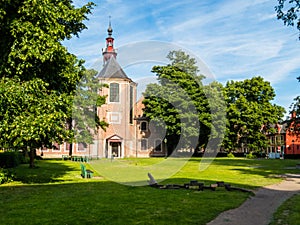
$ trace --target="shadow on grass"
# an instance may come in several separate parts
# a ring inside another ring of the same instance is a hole
[[[79,165],[75,165],[70,162],[63,162],[56,160],[46,159],[48,160],[40,160],[36,161],[36,168],[29,168],[27,164],[23,164],[14,169],[15,173],[15,177],[14,180],[22,183],[29,184],[53,183],[53,182],[73,180],[73,176],[80,175],[80,171],[78,171]]]
[[[14,186],[0,186],[0,216],[0,224],[201,224],[205,224],[214,218],[222,211],[239,206],[250,194],[233,191],[231,193],[220,188],[215,191],[207,190],[203,191],[187,190],[182,189],[178,190],[163,190],[150,187],[135,187],[122,185],[108,181],[101,180],[97,182],[74,183],[34,185]],[[182,184],[185,180],[177,180],[175,181]]]
[[[235,190],[229,192],[223,187],[218,187],[215,191],[209,190],[200,191],[181,189],[158,189],[147,186],[139,187],[127,186],[101,179],[81,179],[80,174],[80,163],[70,161],[42,160],[37,163],[38,169],[29,169],[27,165],[22,165],[16,169],[16,176],[18,180],[27,185],[8,185],[0,186],[0,224],[200,224],[206,224],[223,211],[237,207],[247,199],[250,194]],[[258,174],[267,168],[271,171],[264,173],[274,172],[274,165],[282,168],[296,162],[286,162],[282,164],[278,161],[267,161],[263,162],[256,160],[251,161],[242,159],[223,160],[215,159],[213,165],[232,166],[228,170],[251,168],[251,173]],[[191,182],[191,178],[168,178],[162,184],[182,184]],[[210,176],[201,180],[201,175],[194,179],[207,185],[223,180],[209,179]],[[232,186],[242,187],[235,178],[235,182],[229,182]],[[201,159],[191,159],[199,162]],[[72,181],[72,183],[65,182]]]

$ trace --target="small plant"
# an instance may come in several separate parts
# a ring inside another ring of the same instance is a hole
[[[251,152],[245,156],[247,157],[245,158],[250,159],[255,159],[257,157],[251,153],[253,152]]]
[[[228,158],[235,158],[234,154],[231,152],[230,151],[227,155]]]
[[[13,174],[12,170],[0,168],[0,184],[8,183],[12,181],[13,181],[14,176],[14,172]]]

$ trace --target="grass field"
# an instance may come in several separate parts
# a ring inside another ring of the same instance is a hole
[[[273,221],[269,224],[272,225],[281,225],[285,224],[290,225],[299,225],[300,223],[300,194],[296,194],[298,195],[295,195],[291,198],[286,201],[279,207],[277,211],[274,215]]]
[[[130,186],[111,181],[103,177],[102,173],[111,176],[112,171],[118,173],[124,168],[130,167],[129,178],[133,177],[133,173],[138,170],[144,172],[163,161],[161,158],[152,158],[148,159],[128,159],[111,161],[107,160],[92,161],[85,166],[95,171],[94,179],[82,179],[80,175],[80,166],[78,162],[55,160],[42,160],[37,162],[38,169],[29,169],[27,165],[22,165],[15,169],[16,177],[14,182],[0,186],[0,224],[86,224],[205,224],[217,216],[220,212],[237,207],[249,197],[249,193],[234,191],[229,192],[220,187],[216,191],[206,190],[202,191],[188,190],[163,190],[152,188],[148,186]],[[199,171],[200,158],[192,158],[179,170],[171,177],[167,179],[161,179],[163,184],[182,184],[191,180],[201,181],[208,185],[217,181],[223,181],[237,187],[252,189],[281,181],[277,175],[285,173],[296,173],[300,170],[292,169],[300,160],[258,160],[217,158],[205,171]],[[165,164],[158,168],[162,171],[172,169],[172,164]],[[111,163],[109,173],[101,171]],[[147,179],[146,173],[143,177],[136,176],[138,181]]]

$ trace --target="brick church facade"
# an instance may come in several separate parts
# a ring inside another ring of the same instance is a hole
[[[54,149],[38,149],[37,154],[46,157],[59,157],[69,154],[71,147],[73,156],[86,156],[96,158],[109,158],[114,157],[118,158],[131,157],[165,156],[166,148],[166,143],[162,142],[164,137],[154,130],[150,131],[149,122],[147,118],[143,117],[143,108],[142,99],[137,101],[137,84],[127,76],[117,61],[117,51],[114,47],[114,39],[112,35],[113,30],[110,23],[107,31],[109,36],[106,39],[106,47],[102,50],[103,60],[103,68],[96,76],[100,83],[108,84],[109,88],[104,88],[98,93],[103,96],[107,96],[106,103],[97,109],[97,113],[100,119],[104,119],[109,125],[106,130],[99,129],[94,141],[94,143],[86,146],[80,143],[64,143],[60,145],[55,145]]]

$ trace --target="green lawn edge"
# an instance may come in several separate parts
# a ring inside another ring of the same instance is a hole
[[[240,206],[251,194],[238,191],[227,191],[223,188],[219,188],[215,191],[175,190],[162,190],[144,186],[140,187],[128,186],[107,180],[101,176],[101,171],[95,171],[94,179],[83,179],[80,175],[80,162],[53,160],[42,160],[37,162],[38,169],[29,169],[27,165],[22,165],[15,169],[17,181],[0,186],[0,224],[205,224],[222,212]],[[162,184],[182,184],[191,180],[197,180],[209,184],[219,181],[224,181],[238,187],[253,189],[281,181],[279,174],[299,172],[292,167],[300,161],[294,160],[268,160],[230,159],[226,158],[213,160],[212,164],[204,171],[199,172],[199,164],[202,158],[191,158],[188,163],[169,179],[163,181]],[[156,163],[164,159],[122,159],[122,162],[138,166]],[[88,169],[93,169],[93,163],[85,163]]]

